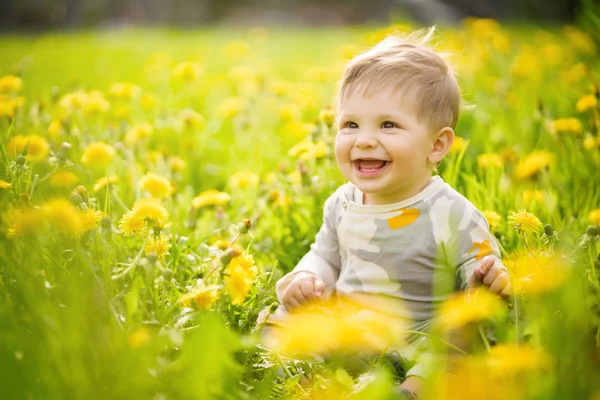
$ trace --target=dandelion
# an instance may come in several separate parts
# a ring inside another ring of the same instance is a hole
[[[170,181],[166,178],[157,174],[153,173],[149,173],[141,178],[139,185],[141,190],[145,190],[149,192],[152,197],[159,198],[165,198],[170,196],[172,192],[172,187]]]
[[[293,104],[288,104],[280,107],[279,112],[279,117],[281,121],[292,121],[298,119],[301,113],[300,109],[297,105]]]
[[[186,307],[190,307],[192,302],[198,310],[209,310],[219,297],[219,286],[210,286],[206,287],[202,286],[191,291],[183,296],[179,301]]]
[[[131,211],[137,216],[150,221],[160,228],[164,227],[168,220],[169,215],[165,209],[158,200],[150,198],[143,198],[136,201]]]
[[[98,227],[101,220],[105,215],[102,211],[97,210],[89,208],[82,211],[81,214],[83,226],[82,232],[88,232]]]
[[[594,150],[600,147],[600,138],[594,138],[594,137],[590,135],[586,135],[585,140],[584,138],[583,145],[584,149],[589,150]]]
[[[16,238],[20,237],[33,236],[41,232],[45,227],[44,216],[40,210],[36,209],[17,209],[8,213],[7,224],[8,222],[7,238]]]
[[[145,247],[145,252],[148,256],[149,253],[155,253],[160,260],[164,261],[165,256],[170,255],[170,251],[169,251],[172,246],[169,238],[163,235],[157,236],[151,236],[148,240]]]
[[[52,175],[49,182],[52,186],[61,187],[71,187],[75,185],[80,179],[72,172],[68,171],[58,171]]]
[[[105,167],[111,164],[116,151],[109,145],[103,142],[93,142],[86,147],[82,156],[81,161],[85,166],[92,167]]]
[[[247,102],[244,98],[240,97],[231,97],[224,100],[217,108],[217,113],[221,119],[228,119],[233,117],[240,113],[245,107]]]
[[[120,83],[115,83],[110,87],[109,92],[113,97],[120,99],[129,100],[140,95],[142,91],[140,87],[132,83],[122,82],[118,82]]]
[[[199,64],[192,62],[179,62],[173,69],[173,77],[178,80],[187,82],[194,81],[201,72],[201,68]]]
[[[504,164],[502,157],[496,153],[485,153],[478,156],[477,159],[478,166],[483,169],[488,168],[502,168]]]
[[[48,132],[53,136],[57,136],[58,135],[62,132],[63,128],[61,121],[57,119],[54,119],[50,124],[48,128]]]
[[[0,178],[0,189],[8,189],[13,187],[14,186],[10,183],[4,180],[1,180]]]
[[[576,134],[580,134],[582,130],[582,124],[578,119],[574,118],[564,118],[560,119],[552,121],[552,127],[553,131],[558,133],[563,132],[567,132]]]
[[[186,165],[185,161],[184,161],[179,157],[170,157],[168,160],[171,172],[180,172],[184,170]]]
[[[103,94],[99,91],[91,91],[87,96],[83,104],[83,110],[86,115],[89,115],[99,113],[104,113],[110,110],[110,103],[105,99]]]
[[[240,305],[244,302],[252,287],[255,275],[254,273],[249,271],[239,264],[233,264],[226,268],[224,280],[226,284],[227,290],[232,304],[236,305]]]
[[[5,92],[12,93],[17,92],[21,90],[23,83],[22,78],[12,75],[6,75],[1,77],[0,78],[0,93],[7,93]]]
[[[189,129],[196,129],[202,127],[204,123],[204,119],[202,115],[195,111],[191,108],[186,108],[179,113],[179,117],[184,128]]]
[[[532,294],[546,293],[562,286],[569,276],[571,272],[567,258],[561,254],[553,254],[539,251],[534,253],[522,251],[508,255],[504,260],[504,264],[509,270],[513,279],[514,289],[517,293]]]
[[[108,186],[117,183],[118,179],[114,176],[106,176],[96,180],[98,181],[94,184],[93,189],[94,192],[98,192]]]
[[[511,211],[508,217],[508,221],[510,225],[520,233],[534,233],[538,232],[542,225],[541,221],[533,214],[526,211],[527,210],[522,209],[517,212]]]
[[[44,218],[49,224],[53,228],[67,234],[75,234],[83,232],[84,225],[82,216],[72,204],[67,199],[55,199],[47,202],[41,207]]]
[[[156,98],[153,94],[149,93],[144,93],[139,100],[141,108],[145,111],[150,111],[154,109],[156,104]]]
[[[466,147],[468,143],[464,138],[457,136],[456,136],[452,144],[450,149],[450,153],[459,153],[463,151]]]
[[[138,125],[131,128],[127,133],[125,137],[125,143],[131,147],[141,140],[146,139],[150,137],[153,131],[152,125],[147,123]]]
[[[491,231],[496,231],[500,224],[502,219],[500,215],[494,211],[490,210],[486,210],[482,212],[488,223]]]
[[[124,236],[129,236],[144,235],[146,231],[146,225],[144,220],[141,216],[137,215],[132,211],[130,211],[123,215],[119,223],[119,229]]]
[[[230,42],[225,46],[224,51],[227,57],[233,60],[236,60],[245,56],[250,53],[250,46],[246,42],[239,40]]]
[[[314,157],[317,159],[323,158],[329,154],[329,149],[327,144],[324,140],[320,140],[315,144],[314,149]]]
[[[457,294],[444,302],[440,308],[440,313],[438,323],[443,330],[448,331],[463,327],[470,323],[490,319],[498,316],[502,314],[504,309],[499,298],[485,290],[479,289],[475,291]]]
[[[550,366],[550,358],[543,350],[534,348],[527,345],[520,346],[515,344],[507,343],[494,346],[490,351],[485,359],[485,361],[489,368],[490,372],[500,377],[515,376],[524,373],[541,370]]]
[[[129,346],[133,349],[139,348],[139,347],[144,345],[150,341],[151,337],[149,330],[145,327],[139,327],[134,330],[129,334],[127,339]]]
[[[228,185],[233,188],[239,188],[243,190],[249,188],[254,188],[258,186],[259,180],[258,175],[250,171],[239,171],[231,176],[228,181]]]
[[[50,150],[50,146],[46,140],[42,136],[36,135],[30,135],[26,136],[22,135],[17,135],[8,140],[7,149],[12,158],[22,154],[26,148],[27,149],[26,160],[30,162],[39,162],[46,159]]]
[[[226,205],[230,200],[230,195],[227,193],[218,191],[218,190],[211,189],[211,190],[204,191],[202,192],[192,200],[192,208],[197,209],[204,207],[213,205],[220,206]]]
[[[596,209],[591,211],[590,211],[588,215],[588,218],[592,223],[593,224],[599,227],[600,227],[600,209]]]
[[[0,117],[6,116],[12,118],[15,116],[16,111],[22,107],[25,103],[24,97],[11,98],[6,96],[0,95]]]
[[[579,112],[584,112],[595,108],[597,103],[597,99],[595,95],[591,94],[582,97],[577,101],[576,106],[576,110]]]
[[[514,174],[516,179],[521,181],[527,179],[534,177],[541,171],[554,163],[556,158],[555,155],[547,151],[539,150],[540,151],[535,151],[521,159],[517,165]]]

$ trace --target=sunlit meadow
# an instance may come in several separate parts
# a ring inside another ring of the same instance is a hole
[[[394,374],[381,357],[358,371],[346,368],[338,356],[319,361],[301,356],[354,345],[385,353],[382,340],[397,335],[396,327],[370,314],[343,311],[327,304],[302,316],[265,344],[257,318],[275,310],[275,280],[292,269],[306,251],[321,223],[323,201],[343,182],[331,150],[335,134],[333,100],[342,66],[349,58],[392,33],[414,28],[402,23],[383,29],[188,31],[134,30],[0,37],[0,83],[0,389],[5,399],[263,399],[267,398],[362,399],[393,398]],[[514,295],[504,302],[483,291],[449,300],[430,339],[443,349],[447,332],[477,324],[476,333],[483,345],[470,355],[432,364],[425,399],[600,399],[600,161],[599,44],[578,28],[503,27],[494,21],[469,19],[456,28],[439,30],[438,47],[454,55],[451,59],[459,73],[465,103],[452,151],[439,169],[440,175],[484,212],[512,275]]]

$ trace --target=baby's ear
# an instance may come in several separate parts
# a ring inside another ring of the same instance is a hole
[[[430,153],[428,157],[429,162],[434,165],[438,165],[450,149],[454,140],[455,135],[453,129],[449,127],[444,127],[437,132],[433,139],[432,148]]]

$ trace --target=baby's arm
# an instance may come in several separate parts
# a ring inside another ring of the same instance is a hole
[[[324,210],[323,223],[309,251],[292,271],[280,279],[276,285],[276,292],[278,300],[283,304],[288,311],[300,305],[313,298],[322,296],[325,291],[333,289],[338,278],[341,264],[336,225],[336,216],[340,203],[337,191],[325,203]]]

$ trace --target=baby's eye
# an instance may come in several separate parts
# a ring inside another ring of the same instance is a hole
[[[391,129],[397,126],[396,124],[390,121],[386,121],[382,123],[382,128],[387,129]]]
[[[359,125],[354,122],[347,122],[346,124],[346,128],[347,127],[351,129],[357,129]]]

